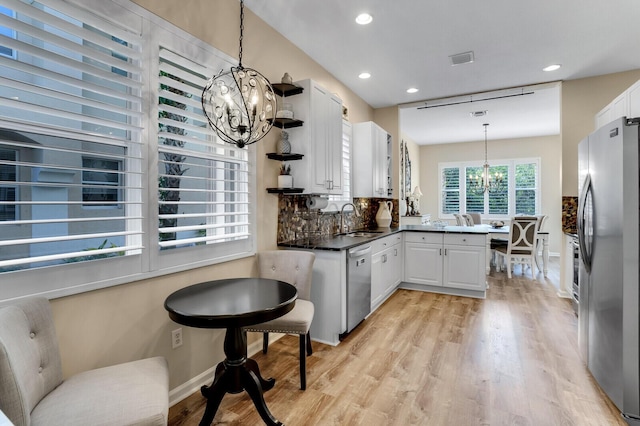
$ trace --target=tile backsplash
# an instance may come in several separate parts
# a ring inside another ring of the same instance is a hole
[[[308,196],[304,195],[297,195],[279,194],[278,211],[278,226],[277,235],[278,243],[308,238],[318,238],[333,235],[340,232],[341,217],[340,209],[331,206],[331,200],[328,208],[323,210],[310,210],[306,203]],[[391,228],[399,227],[398,199],[360,198],[354,198],[353,203],[357,208],[361,215],[357,217],[350,206],[344,210],[344,231],[360,229],[375,229],[377,225],[375,219],[380,201],[391,201],[393,205]]]
[[[578,197],[566,196],[562,196],[562,231],[565,233],[575,234],[577,231],[576,221],[577,223]]]

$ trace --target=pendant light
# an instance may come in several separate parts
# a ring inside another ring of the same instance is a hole
[[[201,99],[203,110],[210,125],[224,142],[234,144],[239,148],[255,143],[264,137],[272,127],[276,106],[276,98],[271,84],[264,76],[254,69],[242,66],[244,19],[244,1],[240,0],[240,20],[239,59],[237,67],[232,67],[226,72],[221,72],[210,79],[204,88]]]
[[[488,163],[487,144],[487,128],[490,124],[486,123],[484,125],[484,162],[482,175],[471,176],[470,186],[472,190],[485,193],[488,192],[493,192],[499,190],[502,186],[504,177],[503,173],[497,172],[492,177],[490,174],[490,167]]]

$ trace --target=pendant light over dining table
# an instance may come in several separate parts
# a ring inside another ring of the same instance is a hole
[[[480,192],[487,192],[491,193],[500,190],[503,185],[504,179],[503,173],[497,172],[491,177],[490,170],[490,165],[488,164],[487,145],[487,128],[490,124],[486,123],[484,125],[484,162],[482,174],[475,176],[471,176],[470,183],[470,189]]]
[[[240,22],[239,55],[238,66],[214,76],[208,81],[203,91],[201,100],[203,109],[209,123],[219,137],[225,142],[233,144],[240,148],[258,141],[268,133],[272,126],[276,108],[276,98],[270,82],[256,70],[242,66],[244,19],[244,2],[240,0]]]

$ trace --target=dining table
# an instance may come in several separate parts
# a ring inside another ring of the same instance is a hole
[[[491,238],[497,238],[508,239],[510,228],[508,225],[499,227],[495,227],[488,224],[481,224],[474,227],[482,228],[487,230],[487,243],[486,270],[487,276],[490,272],[491,252]],[[542,268],[540,268],[539,253],[538,249],[536,249],[535,261],[539,271],[542,270],[544,277],[547,277],[548,272],[549,252],[548,248],[549,232],[547,231],[537,231],[537,246],[542,246]]]
[[[238,394],[244,391],[248,393],[265,424],[270,425],[283,425],[270,413],[263,396],[263,392],[271,389],[275,384],[275,378],[265,379],[261,376],[257,362],[247,356],[247,340],[245,327],[264,322],[280,317],[293,309],[297,296],[297,291],[294,286],[283,281],[261,278],[231,278],[204,282],[186,287],[176,291],[166,298],[164,306],[173,321],[186,326],[199,328],[226,329],[224,344],[225,359],[217,365],[212,384],[201,388],[201,393],[207,400],[205,411],[199,426],[209,426],[212,422],[223,398],[226,393]]]

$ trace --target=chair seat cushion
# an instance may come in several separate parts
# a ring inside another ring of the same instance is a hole
[[[169,383],[167,362],[163,357],[154,357],[79,373],[69,378],[42,399],[31,412],[31,425],[65,426],[134,425],[166,425],[168,420],[168,392]]]
[[[531,250],[524,250],[512,249],[511,252],[512,255],[524,255],[528,256],[533,254]],[[498,247],[497,246],[496,251],[506,254],[508,249],[506,248],[508,247]]]
[[[272,332],[296,334],[306,334],[309,330],[314,314],[314,306],[312,302],[305,300],[297,299],[294,308],[289,312],[283,316],[263,323],[253,325],[246,327],[246,331],[265,332]]]

